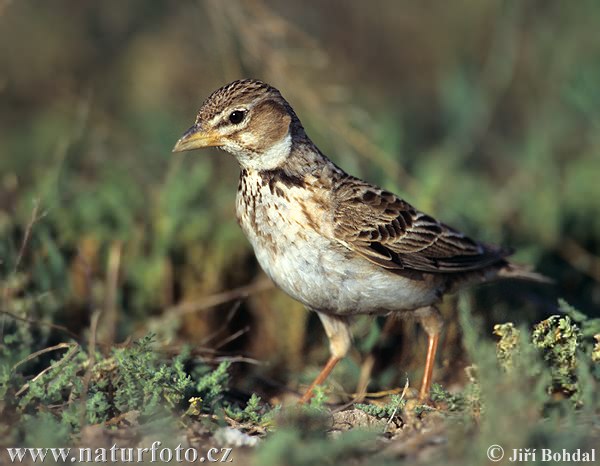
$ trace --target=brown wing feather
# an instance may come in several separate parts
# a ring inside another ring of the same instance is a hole
[[[435,273],[445,273],[462,272],[480,269],[496,263],[501,263],[511,251],[477,242],[450,227],[419,211],[393,194],[370,185],[357,179],[349,177],[340,181],[333,196],[335,200],[334,213],[335,226],[334,234],[338,240],[371,261],[389,269],[401,269]]]

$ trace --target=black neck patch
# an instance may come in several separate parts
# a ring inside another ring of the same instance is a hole
[[[305,183],[303,177],[290,174],[283,169],[279,168],[276,169],[259,171],[259,174],[262,180],[263,186],[268,185],[272,193],[273,192],[277,183],[280,183],[289,188],[294,186],[301,188],[305,187]]]

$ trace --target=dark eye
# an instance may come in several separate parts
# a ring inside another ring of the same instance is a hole
[[[245,113],[244,111],[240,110],[236,110],[231,113],[229,117],[229,121],[233,124],[239,124],[244,119]]]

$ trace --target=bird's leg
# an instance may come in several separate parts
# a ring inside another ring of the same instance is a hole
[[[420,390],[419,397],[422,402],[427,401],[429,398],[436,352],[443,323],[440,313],[434,306],[428,307],[417,310],[417,315],[420,320],[420,322],[428,336],[428,346],[425,367]]]
[[[323,383],[340,360],[346,356],[350,348],[352,339],[347,318],[316,312],[320,318],[330,343],[330,351],[331,355],[325,366],[315,379],[299,401],[300,404],[307,403],[313,395],[314,388]]]
[[[312,398],[313,394],[315,388],[323,383],[340,360],[342,359],[334,356],[330,356],[330,357],[326,364],[322,370],[314,380],[299,401],[299,404],[305,404]]]

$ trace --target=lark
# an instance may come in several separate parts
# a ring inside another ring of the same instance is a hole
[[[416,319],[421,323],[428,337],[425,367],[419,394],[422,400],[428,399],[442,320],[436,305],[444,295],[467,285],[504,277],[537,279],[541,276],[507,261],[512,250],[476,241],[453,228],[418,210],[395,194],[346,173],[323,154],[309,138],[295,112],[277,89],[259,80],[246,79],[232,82],[213,92],[202,104],[194,124],[175,144],[174,153],[215,146],[234,155],[241,168],[236,204],[237,219],[253,248],[260,266],[279,287],[319,316],[330,343],[330,359],[300,401],[308,402],[316,385],[322,384],[336,365],[349,351],[352,339],[349,325],[353,317],[361,314],[380,315],[395,314]]]

